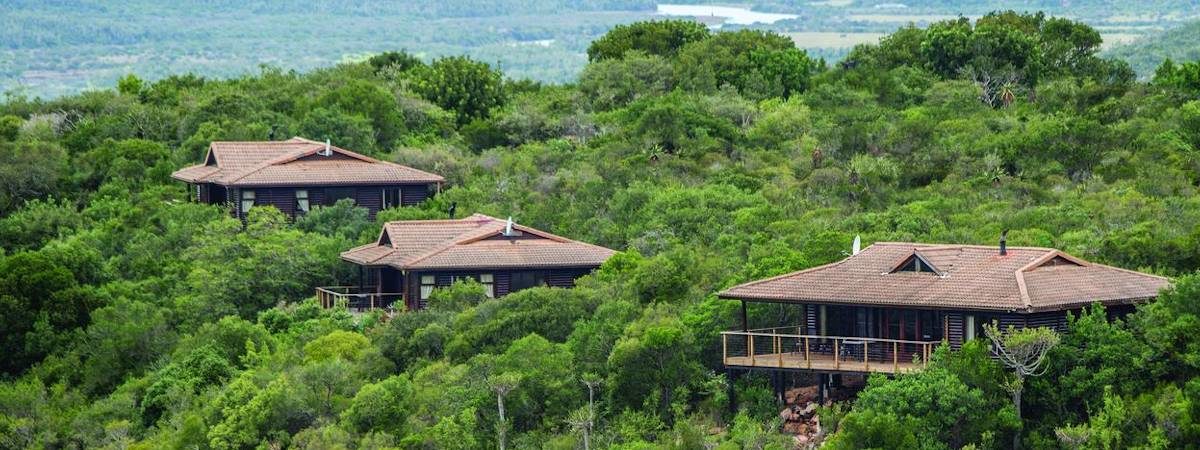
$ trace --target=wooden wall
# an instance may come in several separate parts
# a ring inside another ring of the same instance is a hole
[[[429,198],[432,194],[433,185],[417,184],[418,185],[329,187],[328,189],[353,188],[353,198],[358,206],[366,208],[372,219],[382,208],[383,188],[401,188],[401,206],[410,206],[418,204]],[[296,203],[295,194],[296,190],[307,189],[310,207],[322,206],[326,204],[327,196],[326,187],[259,187],[253,189],[255,193],[255,205],[267,205],[274,206],[286,215],[293,218],[296,214]],[[240,216],[240,201],[242,188],[223,189],[214,185],[210,190],[215,194],[226,191],[223,199],[210,194],[208,203],[230,203],[235,216]],[[201,193],[206,190],[202,186]],[[205,200],[202,194],[201,201]]]
[[[470,271],[440,271],[432,272],[437,287],[447,287],[452,284],[455,277],[470,276],[476,279],[483,273],[489,273],[493,275],[494,284],[493,289],[495,297],[499,298],[512,293],[512,275],[516,272],[529,272],[527,271],[499,270],[474,270]],[[530,270],[542,273],[544,281],[549,287],[568,288],[574,287],[576,279],[591,272],[594,268],[557,268],[549,269]],[[420,276],[432,274],[430,272],[414,272],[409,275],[408,289],[406,293],[412,306],[422,310],[428,305],[419,302],[420,284]]]

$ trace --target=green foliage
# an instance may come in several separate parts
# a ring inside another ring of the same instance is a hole
[[[117,88],[118,92],[124,95],[138,96],[143,90],[145,86],[143,80],[132,74],[128,74],[117,81]]]
[[[1153,80],[1157,84],[1174,87],[1189,93],[1200,92],[1200,61],[1194,61],[1176,64],[1171,59],[1167,59],[1156,69]]]
[[[818,67],[803,50],[796,49],[792,40],[782,35],[754,30],[742,30],[734,32],[719,33],[707,39],[688,44],[680,50],[676,63],[676,74],[679,84],[686,89],[704,92],[714,92],[726,85],[734,87],[741,95],[754,100],[775,97],[783,97],[802,92],[808,87],[808,79]]]
[[[701,369],[696,360],[693,343],[694,339],[689,330],[676,318],[672,316],[665,306],[648,307],[640,319],[631,324],[614,346],[609,358],[609,365],[612,371],[610,382],[614,406],[635,407],[650,398],[660,416],[670,419],[672,403],[681,400],[674,397],[676,391],[698,378]]]
[[[0,117],[0,139],[11,141],[16,140],[24,123],[23,119],[14,115],[5,115]]]
[[[878,449],[904,449],[919,448],[919,441],[913,429],[912,424],[895,415],[884,412],[867,411],[848,415],[838,424],[839,432],[827,442],[826,447],[834,450],[867,448]]]
[[[669,60],[661,56],[635,52],[631,52],[618,59],[604,59],[588,65],[580,75],[579,90],[596,110],[608,110],[625,105],[644,97],[659,95],[670,90],[673,85],[672,70]]]
[[[0,214],[10,213],[27,200],[43,197],[56,193],[60,188],[58,184],[66,169],[67,155],[61,147],[52,143],[33,141],[21,141],[17,142],[0,142]]]
[[[348,409],[344,411],[342,417],[361,432],[374,431],[385,431],[394,435],[406,435],[406,423],[412,407],[413,386],[405,376],[391,376],[377,383],[366,384],[355,395]]]
[[[630,51],[642,52],[646,54],[669,57],[674,55],[687,44],[707,39],[710,35],[708,28],[699,23],[686,20],[664,20],[642,22],[626,25],[616,25],[604,35],[590,44],[587,50],[589,61],[596,61],[625,58]]]
[[[378,72],[387,69],[393,69],[402,72],[425,65],[421,59],[405,51],[386,51],[368,58],[367,63]]]
[[[427,67],[421,67],[414,71],[413,88],[427,100],[442,108],[455,113],[459,125],[464,125],[474,119],[487,117],[493,109],[502,105],[505,99],[501,74],[493,69],[486,63],[475,61],[465,57],[445,57],[435,61]]]
[[[363,352],[370,347],[370,341],[364,336],[358,333],[338,330],[307,343],[304,347],[306,361],[321,362],[337,358],[352,361],[359,359]]]
[[[457,315],[453,322],[454,337],[446,346],[446,355],[453,359],[462,360],[479,353],[495,353],[509,346],[511,342],[533,333],[557,342],[563,341],[571,332],[576,321],[590,313],[596,300],[588,292],[568,291],[552,288],[531,288],[514,293],[493,301],[486,301]]]
[[[941,442],[952,448],[960,448],[969,443],[982,444],[996,435],[1006,434],[1017,428],[1017,419],[1010,405],[1004,405],[1004,399],[988,399],[982,390],[971,387],[947,370],[932,368],[915,374],[901,376],[889,382],[880,377],[873,377],[865,390],[859,395],[852,412],[843,419],[843,425],[846,421],[855,422],[858,414],[874,413],[874,419],[863,418],[862,424],[873,424],[877,420],[893,417],[909,427],[920,442]],[[864,431],[864,437],[846,437],[849,441],[868,442],[870,437],[884,431]],[[878,424],[891,426],[886,419]],[[855,432],[846,430],[840,434]]]

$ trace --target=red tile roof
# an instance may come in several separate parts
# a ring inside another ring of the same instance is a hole
[[[1025,247],[1009,247],[1007,255],[1001,256],[997,247],[962,245],[941,245],[883,242],[869,246],[858,254],[834,263],[732,287],[718,294],[723,298],[771,301],[949,309],[1031,312],[1073,309],[1095,302],[1108,305],[1132,303],[1151,299],[1171,283],[1166,278],[1088,262],[1054,249]],[[897,267],[915,255],[920,256],[932,266],[938,273],[897,271]]]
[[[331,155],[323,156],[319,153],[326,148],[324,143],[296,137],[286,141],[241,142],[212,141],[204,164],[191,166],[175,172],[172,177],[191,183],[212,183],[229,186],[332,185],[382,184],[422,184],[443,182],[443,177],[394,163],[381,161],[330,145]]]
[[[342,259],[361,265],[388,266],[403,270],[430,270],[577,267],[597,267],[614,254],[613,250],[569,239],[520,225],[514,224],[513,229],[519,236],[503,237],[506,221],[480,214],[476,214],[466,218],[454,220],[432,220],[398,221],[385,224],[377,242],[351,249],[341,254]]]

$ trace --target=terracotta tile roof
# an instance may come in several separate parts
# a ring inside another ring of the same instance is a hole
[[[192,183],[213,183],[228,186],[330,185],[438,183],[444,181],[443,177],[398,164],[374,159],[331,145],[332,155],[323,156],[318,153],[326,148],[324,143],[296,137],[286,141],[240,142],[212,141],[204,163],[184,168],[173,173],[173,178]]]
[[[511,238],[502,236],[507,221],[476,213],[468,218],[453,220],[426,220],[390,222],[384,225],[379,238],[376,242],[351,249],[341,254],[343,259],[360,265],[389,266],[404,270],[430,270],[575,267],[597,267],[614,254],[613,250],[572,240],[520,225],[514,224],[513,229],[521,234]]]
[[[718,294],[723,298],[772,301],[953,309],[1028,312],[1070,309],[1096,302],[1107,304],[1131,303],[1151,299],[1171,283],[1166,278],[1088,262],[1054,249],[1023,247],[1010,247],[1006,256],[1000,256],[997,247],[962,245],[940,245],[884,242],[869,246],[858,254],[834,263],[732,287]],[[895,270],[917,254],[930,264],[936,272],[916,272]]]

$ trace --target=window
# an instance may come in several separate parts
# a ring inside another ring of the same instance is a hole
[[[308,190],[296,190],[295,193],[296,203],[295,207],[298,212],[308,213],[310,209],[310,206],[308,194]]]
[[[545,286],[544,275],[542,272],[513,272],[511,280],[511,287],[510,291],[514,292],[532,287]]]
[[[964,329],[965,329],[965,340],[967,341],[975,339],[976,335],[975,315],[967,315],[966,317]]]
[[[247,212],[254,206],[256,197],[255,191],[251,190],[241,190],[241,211],[243,214]]]
[[[432,275],[422,275],[420,278],[420,292],[419,299],[423,301],[428,299],[434,290],[436,283],[436,277]]]
[[[480,283],[484,286],[485,290],[485,294],[490,298],[495,298],[494,282],[494,278],[493,274],[489,273],[482,273],[479,278]]]
[[[333,205],[339,200],[344,198],[355,199],[356,189],[354,188],[327,188],[325,191],[325,205]]]
[[[402,197],[400,188],[384,188],[382,191],[382,206],[384,209],[402,206]]]
[[[934,270],[926,263],[922,259],[914,257],[907,262],[898,270],[902,271],[923,272],[934,273],[937,271]]]

